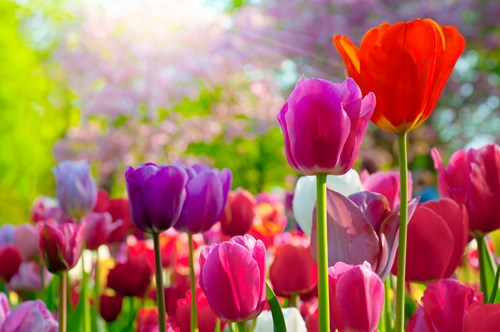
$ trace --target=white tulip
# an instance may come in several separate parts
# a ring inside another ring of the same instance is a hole
[[[287,332],[307,332],[306,325],[298,309],[293,307],[289,308],[284,308],[282,309],[285,321]],[[273,331],[273,321],[271,311],[263,311],[257,318],[256,324],[254,332],[266,332]]]
[[[316,201],[316,176],[302,176],[297,182],[295,189],[292,205],[295,219],[305,234],[311,235],[313,212]],[[329,175],[327,177],[327,185],[328,189],[338,192],[345,196],[347,196],[365,190],[361,182],[359,174],[353,169],[351,169],[345,174],[339,176]]]

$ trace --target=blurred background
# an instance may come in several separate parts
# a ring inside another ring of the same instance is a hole
[[[111,192],[111,196],[124,196],[124,167],[148,161],[167,163],[179,160],[189,163],[202,161],[217,167],[229,167],[234,173],[233,188],[244,187],[255,193],[278,186],[291,189],[297,176],[286,162],[281,132],[275,117],[300,75],[338,81],[346,77],[343,64],[331,41],[333,34],[347,34],[358,44],[367,30],[386,21],[391,23],[429,17],[444,25],[454,24],[467,39],[467,47],[441,97],[438,107],[426,124],[410,134],[410,160],[415,190],[434,181],[433,165],[429,155],[430,148],[436,145],[446,161],[455,149],[481,146],[493,142],[500,143],[500,2],[492,0],[423,0],[419,1],[377,0],[182,0],[0,0],[0,224],[27,222],[32,201],[40,194],[55,196],[55,186],[51,168],[64,159],[88,159],[100,186]],[[392,169],[395,165],[395,138],[370,126],[355,168],[359,170]]]

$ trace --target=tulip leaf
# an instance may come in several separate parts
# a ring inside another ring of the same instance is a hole
[[[488,303],[498,303],[497,301],[498,285],[500,277],[500,270],[499,266],[497,266],[497,270],[496,272],[494,281],[491,293],[489,299]]]
[[[276,296],[273,291],[270,287],[268,283],[266,281],[266,291],[267,299],[269,302],[271,308],[271,312],[273,320],[274,331],[277,332],[286,332],[286,326],[282,310]]]
[[[493,287],[495,280],[496,271],[495,271],[497,267],[493,257],[484,238],[481,234],[480,236],[476,236],[476,238],[478,249],[478,255],[480,272],[481,286],[481,290],[483,291],[485,303],[489,303],[490,293],[494,288],[498,288],[498,282],[496,287]]]

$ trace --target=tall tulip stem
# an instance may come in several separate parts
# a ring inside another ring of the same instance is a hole
[[[154,248],[155,266],[156,288],[157,302],[158,312],[159,332],[166,332],[166,314],[164,294],[163,276],[161,256],[160,248],[159,233],[153,233]]]
[[[59,332],[66,332],[67,318],[67,271],[63,271],[60,275],[60,289],[59,296],[60,294],[59,313]]]
[[[329,303],[328,270],[328,258],[327,235],[327,220],[326,216],[327,212],[326,207],[326,174],[316,174],[317,186],[316,190],[317,196],[317,236],[318,268],[318,290],[319,324],[319,331],[330,331]]]
[[[237,322],[237,331],[240,332],[246,332],[246,322],[244,321],[242,322]]]
[[[193,238],[192,234],[188,233],[189,251],[190,278],[191,300],[190,330],[193,332],[198,331],[197,321],[196,292],[195,276],[194,263],[194,249]]]
[[[408,188],[407,165],[407,133],[398,134],[399,169],[400,167],[400,221],[399,236],[398,259],[397,284],[396,295],[396,323],[395,328],[396,332],[404,332],[404,316],[405,280],[406,264],[407,230],[408,208]]]
[[[485,302],[486,304],[489,298],[487,281],[486,274],[486,263],[485,259],[486,255],[485,250],[484,235],[480,234],[475,237],[477,244],[478,257],[479,263],[480,285],[481,290],[484,296]]]

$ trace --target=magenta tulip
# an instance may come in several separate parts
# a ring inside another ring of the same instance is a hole
[[[390,171],[384,172],[380,171],[370,174],[364,170],[361,174],[361,180],[364,187],[366,191],[375,192],[384,195],[387,199],[389,203],[391,210],[395,209],[399,206],[400,202],[400,177],[399,173],[394,172]],[[408,172],[408,197],[412,197],[412,181],[411,172]]]
[[[464,321],[464,332],[494,332],[498,331],[499,327],[498,325],[500,321],[500,304],[477,304],[470,307],[469,311],[465,314]]]
[[[245,189],[239,188],[236,191],[229,193],[226,206],[221,217],[221,231],[226,235],[232,236],[243,235],[250,230],[254,222],[256,215],[256,202],[255,197]]]
[[[464,316],[469,310],[471,306],[482,302],[482,294],[476,294],[474,289],[461,283],[457,280],[443,279],[431,284],[428,284],[421,300],[421,304],[408,324],[408,332],[426,332],[449,331],[464,331]]]
[[[200,279],[199,283],[213,311],[217,317],[226,322],[240,322],[255,318],[260,314],[266,301],[266,249],[262,241],[258,240],[249,235],[235,236],[231,240],[207,247],[202,250],[200,258]]]
[[[399,240],[399,210],[391,211],[388,201],[383,195],[370,192],[360,192],[346,197],[334,191],[327,190],[327,220],[328,242],[328,263],[330,267],[339,262],[356,265],[361,264],[365,261],[370,263],[376,273],[383,279],[388,276],[396,256]],[[314,217],[311,241],[311,254],[316,259],[316,222]],[[409,216],[411,216],[417,204],[417,200],[413,199],[409,204]]]
[[[59,224],[54,221],[47,221],[40,224],[39,231],[39,246],[47,268],[51,273],[57,273],[68,270],[75,266],[81,256],[82,250],[82,245],[85,229],[85,223],[78,224],[71,222]]]
[[[449,197],[458,203],[466,205],[469,215],[469,224],[470,230],[483,233],[487,233],[500,228],[500,214],[497,210],[500,194],[500,147],[497,145],[490,145],[477,149],[471,149],[467,151],[461,150],[456,151],[452,156],[446,169],[436,148],[431,151],[434,161],[434,165],[438,172],[438,183],[440,194],[445,197]]]
[[[9,303],[8,299],[5,293],[0,292],[0,329],[6,317],[10,314],[10,310]]]
[[[92,250],[97,250],[101,245],[118,241],[114,241],[111,237],[114,232],[122,226],[123,221],[119,220],[114,223],[110,214],[106,212],[100,213],[96,212],[92,212],[87,214],[83,219],[86,224],[86,232],[85,236],[86,244],[86,248]]]
[[[419,282],[450,277],[460,263],[468,240],[468,217],[466,209],[451,199],[445,198],[440,200],[426,202],[418,205],[408,225],[408,236],[406,262],[406,280]],[[391,271],[397,275],[397,259]]]
[[[368,93],[362,100],[362,93],[355,81],[348,77],[342,84],[319,79],[306,79],[302,77],[297,84],[277,117],[284,136],[286,156],[290,165],[299,172],[306,175],[314,175],[320,173],[338,175],[346,173],[354,163],[368,124],[375,107],[375,97],[373,93]]]
[[[384,303],[384,286],[379,276],[373,271],[368,263],[361,265],[349,265],[342,262],[338,262],[332,267],[328,268],[329,276],[329,286],[331,325],[331,331],[337,329],[341,332],[348,331],[374,331],[377,327],[382,311]]]
[[[46,308],[45,303],[39,300],[34,301],[27,301],[20,304],[17,307],[13,308],[9,315],[6,317],[4,322],[0,329],[1,332],[21,331],[26,332],[57,332],[59,324],[54,318],[50,311]]]

